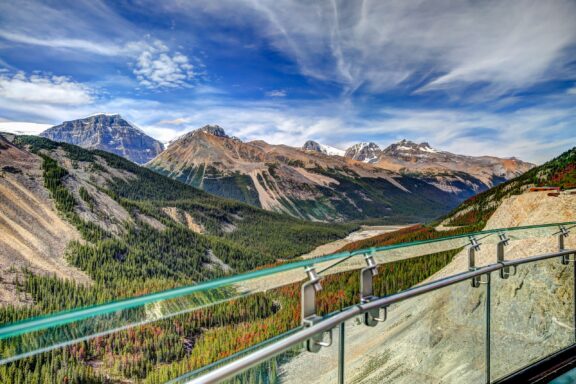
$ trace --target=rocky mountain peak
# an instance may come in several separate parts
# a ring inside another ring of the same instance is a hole
[[[381,152],[384,154],[393,156],[400,155],[420,154],[424,153],[436,153],[441,152],[431,147],[427,142],[423,142],[418,144],[412,141],[404,139],[396,143],[390,145]]]
[[[206,125],[203,127],[198,129],[197,131],[202,132],[213,135],[213,136],[229,138],[229,137],[225,132],[223,128],[218,125]]]
[[[311,140],[309,140],[305,142],[306,143],[302,146],[302,150],[307,150],[319,152],[322,152],[320,144],[318,142]]]
[[[164,147],[162,143],[152,138],[123,118],[119,114],[111,113],[97,113],[81,119],[66,121],[59,125],[50,128],[39,135],[56,141],[69,143],[90,149],[98,149],[113,153],[140,164],[146,163],[163,151]]]
[[[302,147],[302,150],[307,151],[313,151],[324,154],[332,156],[345,156],[345,151],[337,148],[322,144],[312,140],[308,140]]]
[[[376,143],[370,142],[362,142],[349,147],[345,152],[345,157],[352,158],[352,159],[368,163],[376,162],[381,151],[380,147]]]

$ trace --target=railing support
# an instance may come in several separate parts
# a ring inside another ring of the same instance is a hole
[[[306,328],[313,326],[322,320],[322,317],[316,314],[316,293],[322,290],[322,286],[320,282],[320,278],[317,273],[314,267],[310,266],[305,269],[308,276],[309,280],[302,285],[301,292],[301,317],[302,325]],[[309,352],[318,352],[323,347],[329,347],[332,343],[332,331],[331,329],[323,333],[316,334],[306,341],[306,347]],[[328,341],[324,341],[324,333],[328,333]]]
[[[475,262],[476,252],[480,250],[480,245],[481,245],[478,241],[475,236],[470,236],[470,244],[468,248],[468,253],[469,271],[474,271],[478,269]],[[471,284],[473,288],[478,288],[482,284],[483,284],[481,275],[472,277]]]
[[[558,235],[558,243],[559,251],[561,251],[565,250],[565,241],[564,239],[568,237],[570,233],[570,231],[564,226],[560,226],[560,231]],[[576,260],[576,255],[575,253],[571,259],[570,255],[566,255],[562,256],[562,260],[561,261],[563,265],[567,265],[571,262],[575,262]]]
[[[486,324],[486,333],[485,338],[486,342],[485,349],[485,367],[486,383],[489,384],[491,383],[491,273],[487,273],[486,292],[485,308]]]
[[[368,252],[364,256],[367,266],[361,269],[360,274],[360,299],[362,304],[365,304],[378,298],[374,295],[373,282],[373,278],[378,275],[378,267],[373,257],[372,252]],[[387,317],[387,310],[386,306],[381,308],[378,308],[367,311],[364,315],[364,324],[371,327],[375,326],[380,322],[384,322]],[[381,311],[383,311],[383,315],[379,315]]]
[[[505,259],[505,248],[509,243],[509,239],[505,233],[499,233],[499,241],[497,244],[497,262],[502,263]],[[500,277],[503,279],[507,279],[511,276],[515,275],[517,270],[515,266],[504,266],[500,271]]]

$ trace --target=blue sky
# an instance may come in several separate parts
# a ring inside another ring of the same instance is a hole
[[[0,129],[31,128],[14,122],[53,124],[99,112],[118,112],[154,137],[164,141],[206,124],[218,124],[244,140],[258,139],[300,147],[307,138],[342,148],[359,141],[374,141],[383,146],[403,138],[430,142],[433,146],[461,154],[515,156],[538,163],[576,145],[576,2],[570,0],[534,1],[321,1],[252,0],[138,1],[24,1],[0,1]],[[31,126],[38,131],[45,125]]]

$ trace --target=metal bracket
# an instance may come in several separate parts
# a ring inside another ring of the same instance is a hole
[[[322,290],[322,286],[320,282],[320,278],[317,273],[314,267],[310,266],[305,269],[308,276],[309,280],[302,285],[301,292],[301,313],[302,325],[306,328],[312,326],[322,320],[322,317],[316,314],[316,293]],[[306,347],[309,352],[318,352],[323,347],[329,347],[332,343],[332,330],[331,330],[315,335],[306,341]],[[328,341],[324,341],[324,333],[328,333]]]
[[[505,261],[505,251],[504,253],[505,248],[509,243],[509,239],[505,233],[499,233],[499,241],[497,244],[497,261],[500,263]],[[516,266],[504,266],[500,271],[500,277],[503,279],[507,279],[511,276],[515,276],[517,271]]]
[[[372,251],[364,255],[367,266],[361,269],[360,274],[360,299],[362,304],[365,304],[378,298],[374,295],[373,284],[373,277],[378,276],[378,267],[372,255]],[[380,308],[375,308],[364,313],[364,324],[371,327],[375,326],[380,322],[384,322],[387,317],[387,307]],[[383,310],[383,315],[379,315],[381,310]]]
[[[468,257],[469,271],[475,271],[477,268],[475,262],[475,258],[476,252],[480,250],[480,244],[475,236],[469,236],[470,244],[468,248]],[[477,276],[472,278],[471,284],[473,288],[478,288],[482,283],[481,276]]]
[[[565,244],[564,239],[568,237],[570,233],[566,228],[565,226],[560,226],[560,231],[558,237],[558,241],[559,251],[564,251],[565,249]],[[563,265],[567,265],[571,262],[575,262],[576,260],[576,255],[575,253],[574,258],[570,258],[570,255],[563,255],[562,258],[561,262]]]

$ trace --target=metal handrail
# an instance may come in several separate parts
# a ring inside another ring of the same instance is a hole
[[[309,339],[315,335],[325,332],[354,317],[365,313],[371,310],[384,307],[427,293],[502,269],[507,266],[524,264],[553,258],[567,256],[576,253],[576,248],[552,253],[547,253],[520,259],[504,261],[486,266],[480,267],[472,271],[462,273],[412,288],[396,294],[379,298],[364,304],[357,304],[322,321],[287,337],[271,345],[265,347],[253,353],[214,370],[200,377],[187,381],[186,384],[207,384],[218,383],[244,371],[257,364]]]

